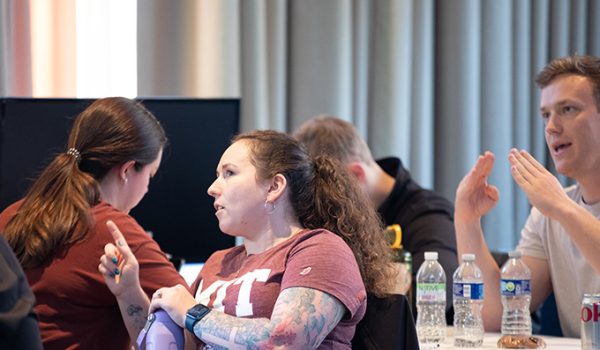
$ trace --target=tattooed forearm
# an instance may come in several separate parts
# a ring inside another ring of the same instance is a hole
[[[146,317],[144,308],[142,306],[134,304],[131,304],[127,306],[127,311],[126,309],[127,314],[133,321],[136,327],[140,328],[141,330],[144,326],[146,321]]]
[[[343,316],[346,309],[337,299],[325,293],[313,289],[296,287],[283,290],[276,303],[271,319],[249,319],[233,317],[220,312],[212,312],[194,327],[194,334],[206,343],[216,347],[232,347],[241,346],[251,349],[269,349],[280,346],[289,346],[305,348],[316,348],[338,323]]]

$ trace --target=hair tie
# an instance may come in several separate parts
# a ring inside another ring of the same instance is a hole
[[[81,160],[81,155],[79,151],[75,148],[72,147],[71,149],[70,147],[66,153],[74,158],[77,163],[79,163]]]

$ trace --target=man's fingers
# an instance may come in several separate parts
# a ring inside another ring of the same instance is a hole
[[[486,151],[483,156],[483,167],[484,175],[488,177],[491,173],[494,163],[495,157],[493,153],[488,151]]]
[[[528,161],[535,169],[542,173],[547,171],[548,170],[528,152],[524,150],[522,150],[518,152],[522,157]]]
[[[508,158],[512,158],[511,165],[512,163],[526,180],[531,177],[535,177],[539,172],[535,165],[520,152],[513,150]]]
[[[499,200],[499,191],[497,187],[492,185],[488,186],[486,186],[485,191],[487,196],[491,199],[496,202]]]
[[[525,175],[521,171],[518,165],[515,165],[511,166],[511,173],[514,180],[523,190],[525,190],[524,186],[528,185],[528,181]]]
[[[491,173],[493,167],[494,161],[494,156],[492,152],[486,151],[484,154],[479,156],[475,165],[473,169],[473,174],[478,177],[488,177]]]

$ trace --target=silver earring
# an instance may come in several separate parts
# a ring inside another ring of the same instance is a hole
[[[269,215],[273,213],[274,213],[275,209],[276,209],[275,204],[276,203],[272,202],[265,201],[264,206],[267,214]]]

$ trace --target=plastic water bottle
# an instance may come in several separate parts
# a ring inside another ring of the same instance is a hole
[[[453,275],[453,295],[454,317],[454,346],[459,347],[481,347],[484,337],[484,329],[482,317],[482,311],[484,296],[484,286],[481,271],[475,263],[475,254],[463,254],[461,263]]]
[[[501,331],[503,335],[531,335],[532,331],[530,309],[531,295],[530,284],[531,274],[529,268],[525,265],[521,259],[521,253],[517,251],[513,251],[509,253],[509,260],[502,266],[501,273],[501,297],[503,308]]]
[[[446,296],[446,276],[442,266],[438,263],[438,252],[425,252],[425,260],[418,270],[416,278],[417,282],[417,299],[416,303],[417,309],[417,318],[416,325],[420,348],[422,349],[439,347],[444,342],[446,334],[446,320],[445,316]]]
[[[164,310],[160,309],[148,316],[147,322],[144,328],[139,334],[136,342],[139,350],[184,350],[184,336],[183,329],[176,324]]]

